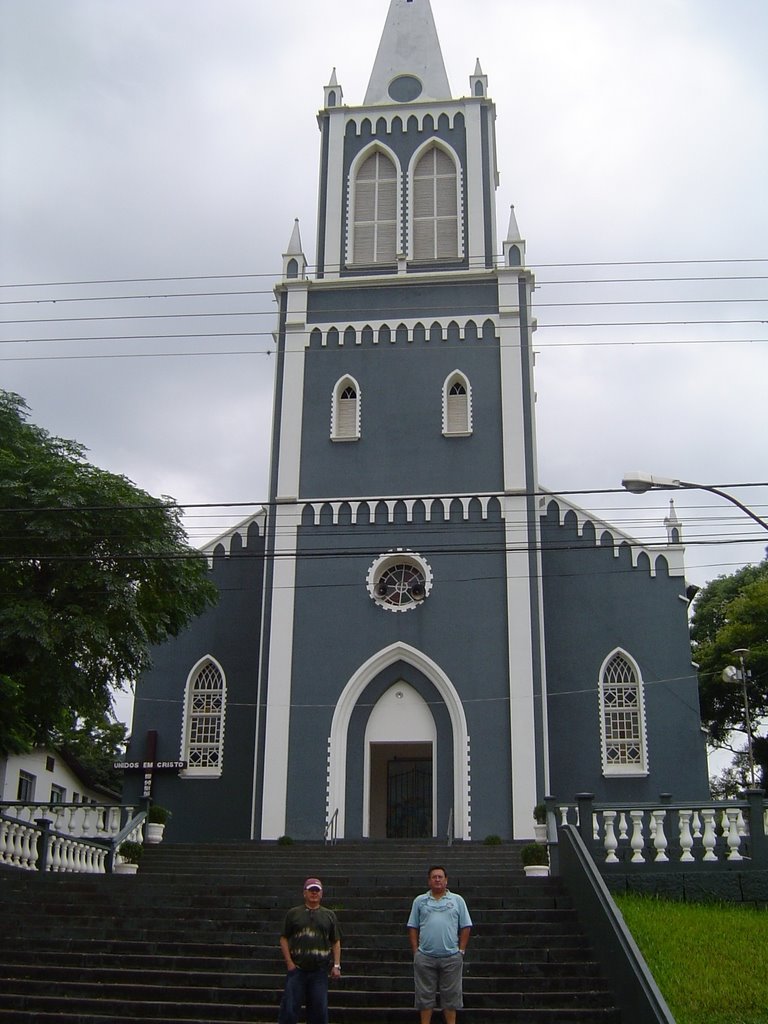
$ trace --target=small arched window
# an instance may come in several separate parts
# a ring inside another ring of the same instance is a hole
[[[392,264],[396,262],[397,244],[397,171],[393,162],[383,152],[375,151],[360,166],[355,177],[354,198],[352,263],[357,264]]]
[[[351,377],[344,377],[336,384],[333,394],[331,416],[331,439],[335,441],[349,441],[358,440],[360,436],[360,392],[357,383]]]
[[[472,433],[471,398],[471,391],[469,382],[465,375],[456,371],[446,379],[443,389],[443,435],[448,436],[466,436]]]
[[[421,157],[415,167],[413,178],[413,258],[418,261],[457,258],[459,253],[457,172],[455,163],[444,150],[433,145]]]
[[[188,679],[185,697],[184,726],[182,749],[182,759],[189,763],[184,775],[221,775],[223,761],[223,749],[226,701],[226,686],[222,668],[211,658],[204,658],[192,671]]]
[[[645,728],[644,699],[642,681],[638,666],[623,652],[617,651],[611,655],[602,668],[599,687],[603,769],[605,775],[648,774]]]

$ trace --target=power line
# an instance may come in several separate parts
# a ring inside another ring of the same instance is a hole
[[[282,273],[274,272],[248,272],[246,273],[150,276],[137,277],[35,282],[0,283],[0,288],[62,287],[185,281],[236,280],[272,278],[278,280],[282,280]],[[738,264],[757,264],[768,263],[768,257],[736,257],[738,258],[654,260],[623,260],[588,262],[559,262],[555,263],[539,262],[527,267],[513,268],[518,270],[536,272],[541,269],[612,267],[639,266],[708,266],[717,265],[730,266]],[[336,265],[325,265],[326,272],[339,271],[340,267]],[[316,269],[314,264],[307,264],[307,269],[311,271]],[[483,269],[500,269],[498,268],[486,268],[484,260],[479,266]],[[502,261],[502,253],[494,255],[498,261]]]

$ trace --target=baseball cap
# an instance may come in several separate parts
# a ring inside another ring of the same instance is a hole
[[[316,878],[308,878],[304,884],[304,889],[317,889],[322,891],[323,887],[321,881]]]

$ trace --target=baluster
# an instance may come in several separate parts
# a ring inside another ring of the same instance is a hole
[[[559,808],[560,816],[560,823],[561,827],[565,827],[568,823],[568,806],[563,805]]]
[[[694,842],[694,838],[691,829],[691,820],[693,817],[693,811],[689,810],[681,810],[678,812],[681,852],[680,861],[688,863],[695,860],[691,852]]]
[[[713,808],[701,809],[701,814],[704,824],[703,838],[702,841],[705,852],[703,859],[706,862],[717,862],[717,857],[715,852],[716,840],[716,830],[715,821],[716,813]]]
[[[0,820],[0,864],[8,863],[10,860],[10,852],[11,848],[9,843],[11,824],[4,820]]]
[[[9,826],[8,843],[8,862],[15,867],[21,867],[21,860],[20,856],[21,844],[19,833],[22,826],[19,824],[13,824]]]
[[[694,839],[702,839],[702,821],[700,813],[698,810],[694,810],[693,814],[692,823],[693,835]]]
[[[622,811],[619,817],[619,841],[628,841],[628,825],[626,813]]]
[[[36,842],[37,835],[33,829],[26,827],[22,827],[21,834],[21,847],[20,854],[22,866],[30,869],[34,869],[37,857]]]
[[[748,826],[743,812],[743,808],[738,808],[737,829],[739,835],[742,839],[748,835]]]
[[[618,845],[618,841],[615,830],[615,821],[617,816],[617,812],[612,810],[607,810],[603,812],[603,817],[605,834],[604,841],[604,848],[606,851],[605,863],[617,863],[618,859],[616,852]]]
[[[600,837],[599,830],[599,826],[597,813],[593,813],[592,819],[593,833],[593,839],[595,843],[599,843]]]
[[[666,809],[656,809],[651,812],[654,825],[653,844],[656,850],[655,862],[668,862],[667,849],[667,839],[664,828],[666,813]]]
[[[49,869],[52,873],[59,873],[62,869],[62,841],[57,835],[51,838]]]
[[[68,815],[67,832],[71,835],[77,835],[82,833],[77,831],[76,821],[77,809],[77,805],[69,805],[67,809]]]
[[[630,810],[630,817],[633,825],[631,841],[631,847],[633,851],[632,863],[645,863],[645,859],[643,855],[644,840],[643,831],[643,810]]]
[[[738,828],[738,817],[740,813],[740,808],[729,808],[723,813],[727,816],[729,827],[727,841],[729,850],[728,855],[728,860],[739,861],[743,859],[739,851],[739,847],[741,843],[741,839]]]

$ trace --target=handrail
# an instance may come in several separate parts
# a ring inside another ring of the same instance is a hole
[[[325,828],[324,841],[326,844],[335,845],[337,840],[339,808],[336,808],[327,823]]]

